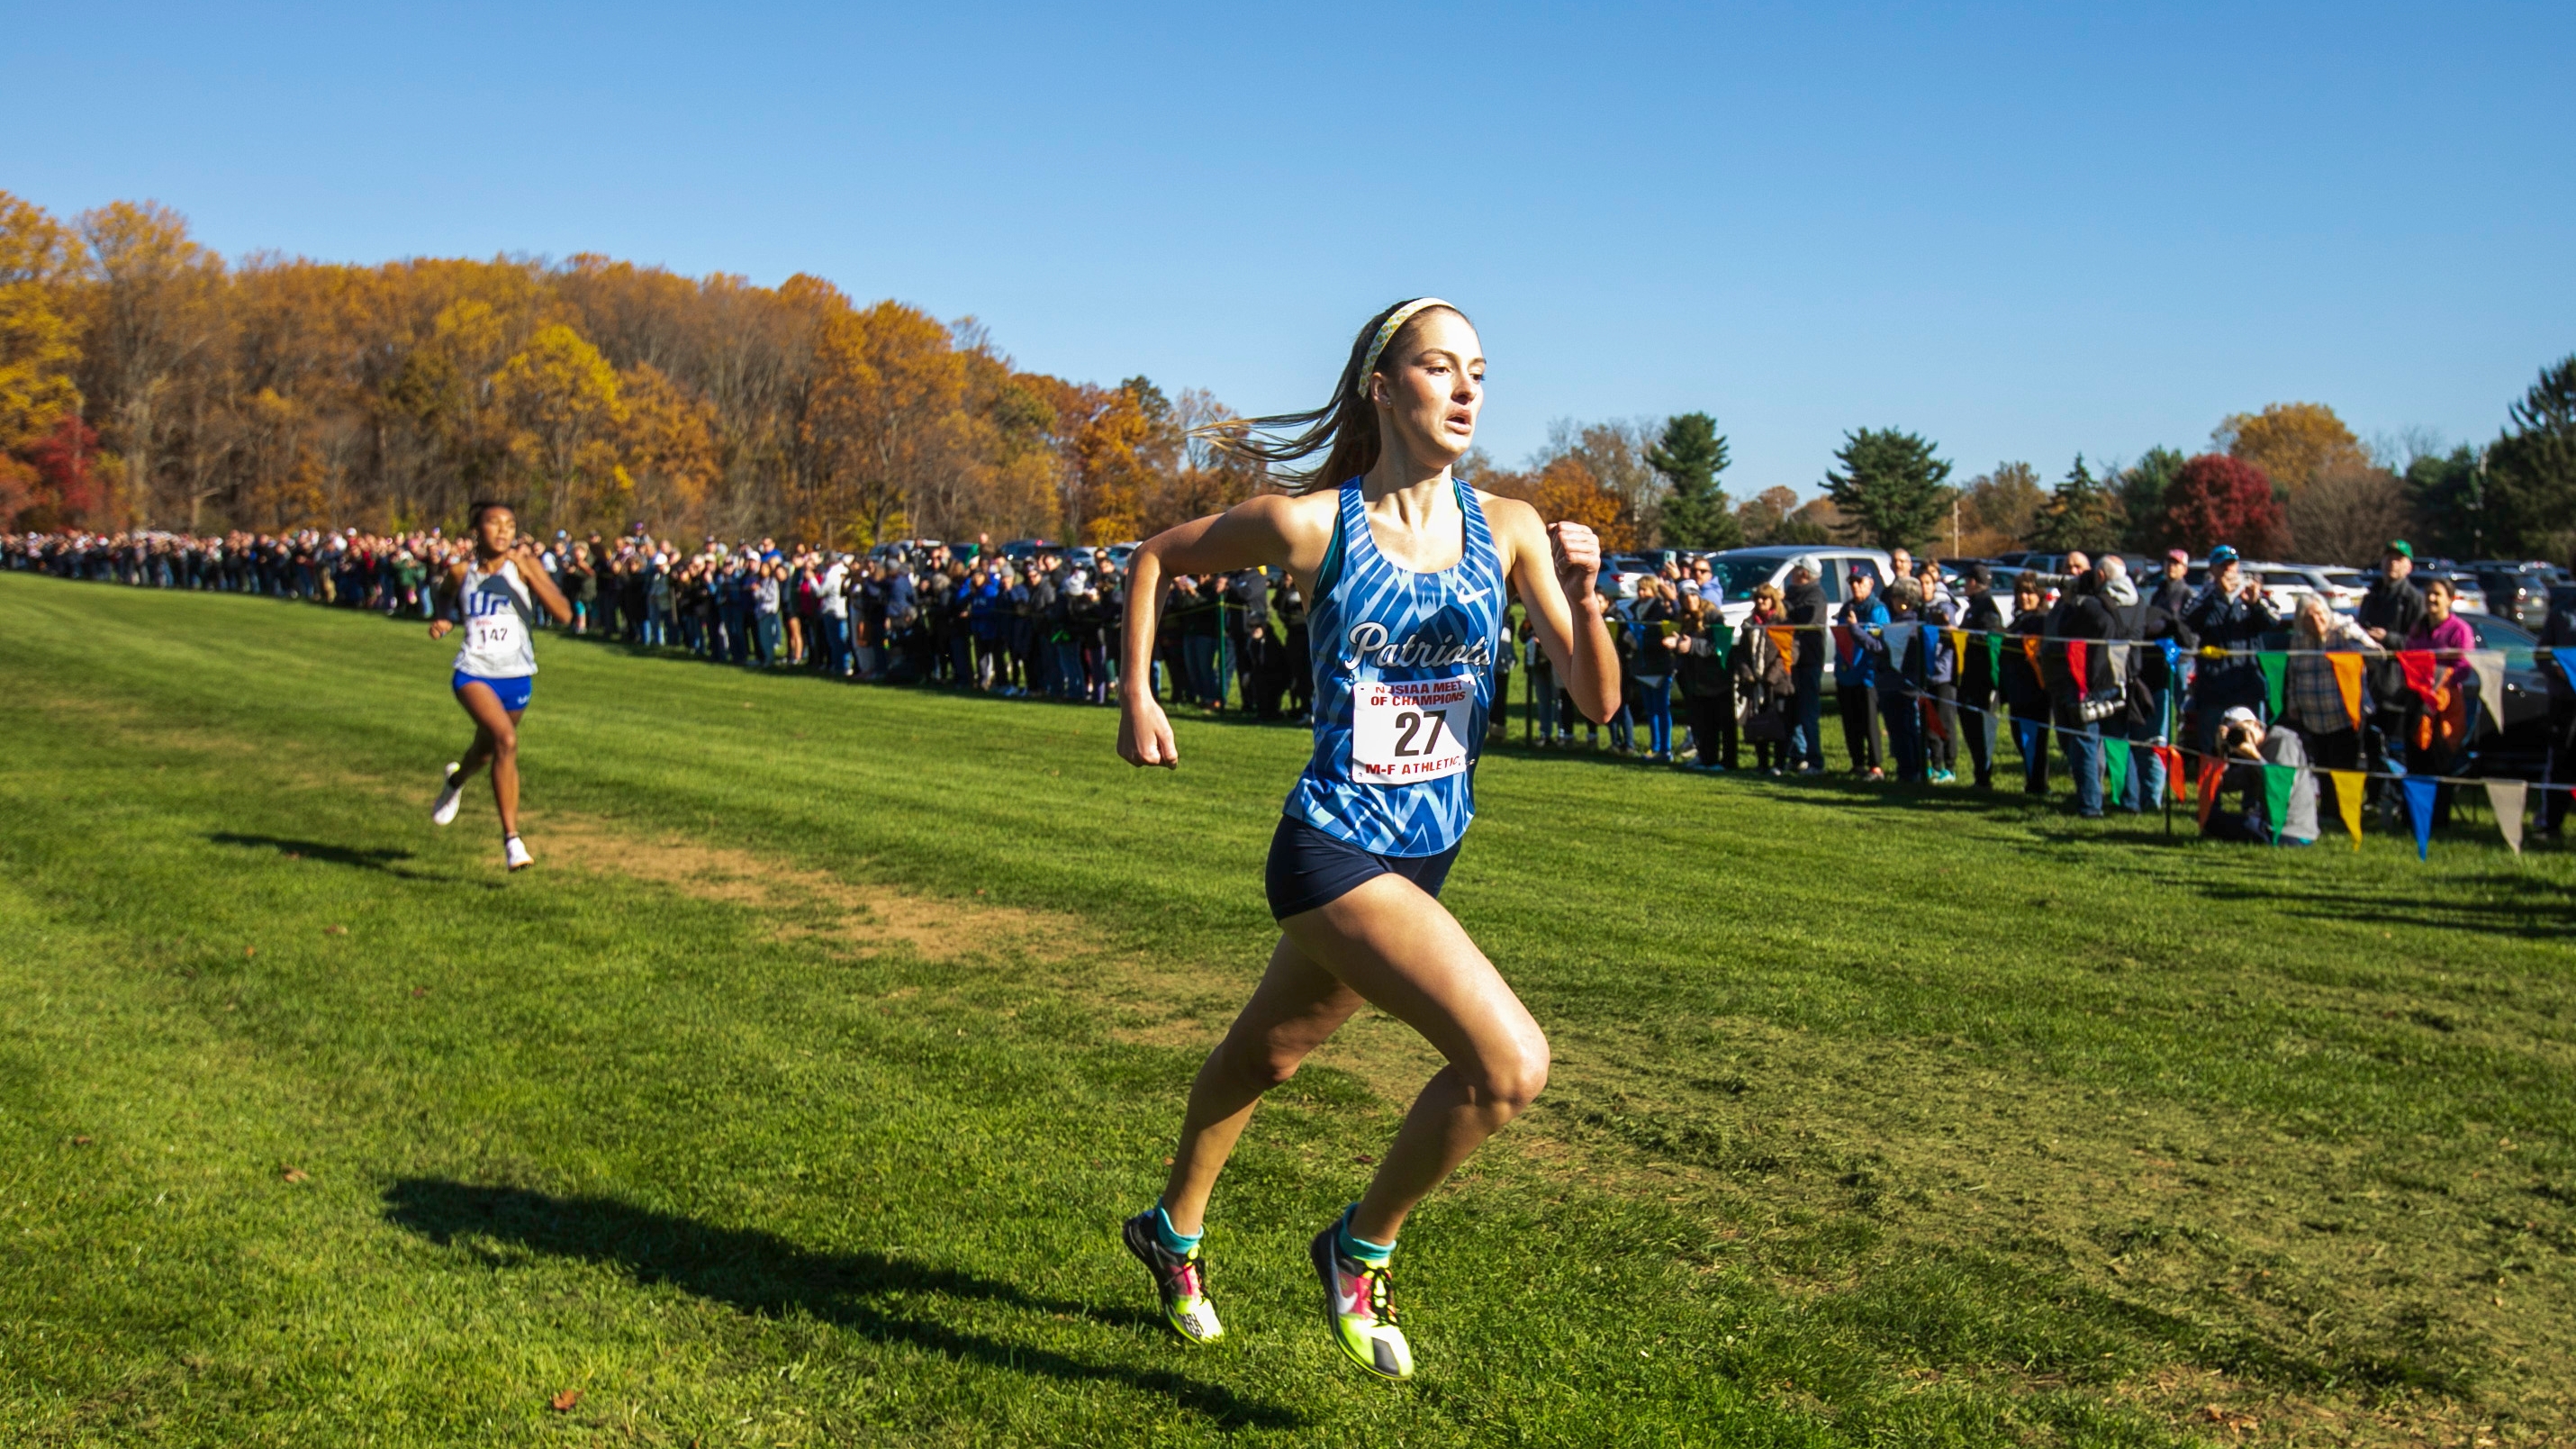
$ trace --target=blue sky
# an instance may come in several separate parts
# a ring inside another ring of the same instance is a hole
[[[2330,403],[2366,438],[2412,427],[2483,440],[2541,366],[2576,349],[2576,161],[2565,144],[2576,63],[2576,6],[1541,7],[705,7],[87,7],[81,24],[11,22],[13,141],[0,183],[64,215],[116,197],[160,199],[227,254],[266,249],[337,260],[590,251],[771,283],[800,270],[953,317],[977,314],[1022,365],[1093,381],[1141,373],[1258,412],[1318,403],[1359,320],[1391,298],[1435,291],[1477,318],[1493,365],[1484,442],[1507,462],[1537,446],[1549,420],[1710,410],[1734,442],[1729,491],[1815,487],[1845,428],[1900,425],[1934,437],[1964,476],[2017,457],[2056,477],[2072,458],[2201,445],[2222,414],[2289,399]]]

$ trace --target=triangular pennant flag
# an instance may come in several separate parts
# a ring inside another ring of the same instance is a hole
[[[2358,730],[2362,722],[2361,704],[2364,660],[2357,654],[2347,652],[2327,655],[2328,662],[2334,674],[2336,684],[2352,726]]]
[[[2224,761],[2212,760],[2204,764],[2197,781],[2198,801],[2198,822],[2204,830],[2221,791],[2226,769]]]
[[[1966,646],[1966,631],[1958,628],[1951,628],[1946,631],[1948,638],[1955,669],[1958,663],[1964,662]]]
[[[2182,798],[2185,787],[2184,766],[2182,755],[2178,748],[2170,746],[2153,746],[2152,748],[2165,765],[2166,788],[2172,798],[2178,800]]]
[[[2550,651],[2570,685],[2571,689],[2576,689],[2576,648],[2563,648]]]
[[[1766,626],[1765,632],[1774,648],[1778,653],[1784,667],[1793,663],[1795,659],[1795,629],[1783,626]]]
[[[2467,660],[2478,683],[2478,701],[2486,717],[2495,729],[2501,730],[2503,726],[2503,680],[2506,658],[2501,650],[2481,649],[2467,652]]]
[[[2527,783],[2519,780],[2488,780],[2484,785],[2500,831],[2517,858],[2522,852],[2523,824],[2527,795]]]
[[[2401,782],[2410,819],[2418,846],[2420,861],[2428,857],[2430,835],[2438,781],[2428,776],[2407,776]]]
[[[2024,635],[2022,639],[2022,647],[2025,658],[2031,669],[2036,672],[2040,669],[2041,639],[2037,635]]]
[[[2269,706],[2268,718],[2278,720],[2286,710],[2285,689],[2288,656],[2284,652],[2266,651],[2257,654],[2257,662],[2265,681]]]
[[[2421,650],[2401,650],[2396,654],[2406,686],[2424,699],[2427,704],[2432,704],[2438,684],[2435,659],[2431,651]]]
[[[1989,632],[1985,636],[1988,658],[1988,679],[1994,681],[2000,681],[2002,675],[2001,664],[2003,638],[2000,633]],[[2576,679],[2576,673],[2571,673],[2571,679]]]
[[[2079,639],[2066,641],[2066,655],[2069,675],[2079,696],[2089,694],[2088,668],[2089,662],[2088,642]]]
[[[1938,698],[1927,693],[1919,701],[1926,729],[1930,737],[1946,740],[1950,738],[1949,730],[1940,712]]]
[[[2037,720],[2018,719],[2013,722],[2017,747],[2025,761],[2035,758],[2039,752],[2042,726]]]
[[[1838,671],[1847,668],[1854,659],[1855,645],[1853,632],[1848,626],[1836,624],[1830,628],[1836,651]]]
[[[2341,819],[2352,839],[2354,850],[2359,851],[2362,837],[2362,815],[2366,775],[2359,771],[2334,770],[2327,772],[2332,782]]]
[[[2130,783],[2131,741],[2119,738],[2107,738],[2103,741],[2107,773],[2107,792],[2116,803],[2129,804],[2134,790]]]
[[[1887,647],[1887,659],[1891,667],[1901,672],[1906,668],[1906,657],[1915,635],[1922,628],[1919,623],[1911,621],[1890,622],[1883,627],[1882,636]]]
[[[2263,768],[2267,822],[2273,839],[2277,843],[2288,821],[2288,814],[2299,771],[2297,767],[2266,762]]]

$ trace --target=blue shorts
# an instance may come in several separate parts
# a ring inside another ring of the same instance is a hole
[[[513,713],[524,711],[528,706],[532,695],[533,676],[493,678],[458,672],[452,675],[452,689],[460,691],[469,684],[482,684],[494,692],[505,711]]]
[[[1435,855],[1412,857],[1373,854],[1299,820],[1283,816],[1274,835],[1265,869],[1266,892],[1275,920],[1322,907],[1379,875],[1400,875],[1436,899],[1464,840]]]

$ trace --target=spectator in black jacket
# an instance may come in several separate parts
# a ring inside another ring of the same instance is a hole
[[[2385,547],[2381,572],[2356,609],[2356,621],[2371,641],[2392,655],[2367,667],[2365,675],[2371,702],[2364,724],[2365,766],[2373,774],[2368,786],[2376,799],[2380,794],[2383,774],[2395,774],[2390,761],[2403,759],[2405,726],[2411,693],[2404,685],[2402,669],[2392,656],[2428,615],[2423,593],[2411,579],[2413,564],[2411,544],[2397,539]]]
[[[1795,692],[1796,726],[1791,743],[1791,760],[1798,773],[1811,776],[1825,773],[1821,741],[1822,676],[1832,640],[1825,630],[1829,606],[1818,580],[1818,568],[1813,558],[1802,556],[1792,564],[1784,600],[1788,622],[1796,631],[1791,676]]]
[[[2045,794],[2048,788],[2049,710],[2047,693],[2038,668],[2024,642],[2044,635],[2048,617],[2038,576],[2026,572],[2015,578],[2015,613],[2008,627],[2009,638],[2002,654],[2002,689],[2016,744],[2023,758],[2026,794]]]
[[[2004,622],[2000,603],[1993,595],[1991,574],[1986,564],[1970,563],[1965,570],[1966,604],[1961,626],[1970,631],[1964,658],[1959,661],[1957,698],[1960,722],[1972,764],[1975,788],[1991,789],[1994,745],[1994,712],[1999,700],[1999,682],[1994,675],[1997,655],[1983,635],[2003,632]]]
[[[2193,686],[2196,750],[2206,759],[2218,755],[2218,722],[2227,709],[2240,706],[2263,712],[2269,693],[2253,651],[2260,649],[2261,635],[2284,626],[2263,600],[2260,584],[2245,577],[2235,548],[2220,544],[2209,553],[2210,579],[2186,611],[2185,622],[2199,637],[2202,647],[2239,651],[2224,659],[2202,659]]]
[[[2102,736],[2100,706],[2118,702],[2108,644],[2119,632],[2119,621],[2103,598],[2105,579],[2101,570],[2088,567],[2049,616],[2046,660],[2052,717],[2075,784],[2075,806],[2080,817],[2098,820],[2103,812]]]

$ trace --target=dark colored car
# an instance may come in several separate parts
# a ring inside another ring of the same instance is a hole
[[[2535,631],[2547,620],[2549,593],[2557,571],[2548,565],[2487,560],[2472,562],[2460,570],[2475,577],[2486,596],[2489,613]]]

